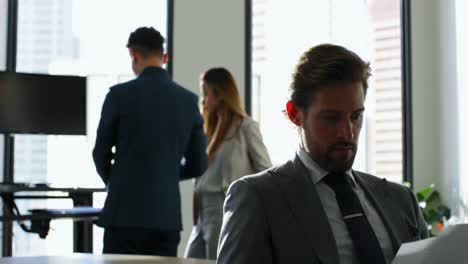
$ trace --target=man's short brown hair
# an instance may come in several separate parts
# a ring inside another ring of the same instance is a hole
[[[369,63],[364,62],[357,54],[341,46],[330,44],[322,44],[313,47],[302,54],[298,63],[292,76],[291,91],[291,96],[290,100],[298,107],[305,109],[309,106],[314,95],[318,90],[323,89],[331,85],[338,84],[346,84],[358,81],[362,82],[365,95],[368,87],[367,81],[371,74]]]

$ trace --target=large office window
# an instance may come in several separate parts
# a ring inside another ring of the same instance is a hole
[[[8,4],[7,0],[0,0],[0,71],[4,71],[6,68],[6,58],[7,58],[6,54],[7,46],[7,21],[8,17],[7,14],[8,8]],[[3,134],[0,134],[0,171],[2,176],[4,168],[3,165],[4,156],[4,139]],[[0,222],[0,237],[4,236],[1,231],[2,230],[2,225]],[[3,203],[0,198],[0,208],[3,208]],[[0,240],[0,246],[2,246],[2,242]]]
[[[252,0],[252,116],[260,122],[261,130],[273,161],[276,165],[291,158],[298,146],[298,135],[294,127],[282,113],[288,98],[291,75],[301,53],[311,47],[320,43],[332,43],[345,46],[370,62],[373,72],[366,100],[365,119],[360,137],[359,148],[354,168],[365,171],[396,182],[402,182],[402,103],[400,25],[400,0],[364,1],[360,0],[340,1],[336,0],[314,1],[292,1]]]
[[[44,182],[56,186],[77,187],[105,187],[95,171],[91,155],[103,100],[111,85],[133,78],[129,56],[125,45],[130,32],[141,26],[153,26],[166,36],[167,0],[137,0],[131,1],[95,0],[19,0],[18,19],[17,72],[77,75],[87,76],[87,136],[33,135],[15,135],[15,159],[14,170],[16,182]],[[72,221],[68,220],[52,221],[52,228],[45,240],[40,239],[35,235],[25,233],[16,226],[14,230],[13,255],[63,254],[72,252]],[[21,208],[25,210],[32,207],[71,207],[71,201],[47,201],[23,202]],[[94,252],[102,252],[102,229],[95,228]],[[95,195],[95,205],[101,206],[105,195]]]

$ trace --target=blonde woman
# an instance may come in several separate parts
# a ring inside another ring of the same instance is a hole
[[[202,114],[204,121],[204,128],[208,142],[207,150],[208,160],[208,169],[195,183],[194,218],[195,224],[185,252],[186,257],[209,259],[216,259],[218,239],[222,223],[223,211],[223,204],[225,196],[225,192],[231,183],[240,177],[262,171],[270,167],[271,163],[268,153],[261,136],[257,122],[253,121],[244,111],[237,86],[231,73],[223,68],[213,68],[201,74],[202,104]]]

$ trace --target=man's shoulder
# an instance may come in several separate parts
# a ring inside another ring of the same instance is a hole
[[[270,177],[271,179],[270,169],[253,174],[244,176],[238,180],[243,180],[243,181],[255,184],[263,184],[261,183],[267,181],[271,180]]]
[[[227,194],[228,197],[236,197],[241,200],[245,199],[250,201],[253,197],[253,196],[257,197],[264,196],[273,197],[276,195],[272,195],[272,191],[274,191],[274,185],[272,180],[272,176],[268,170],[263,171],[252,175],[247,175],[238,179],[231,184],[228,189]]]
[[[243,182],[256,187],[263,189],[275,189],[278,183],[277,178],[279,177],[284,178],[288,176],[279,174],[286,169],[287,170],[290,165],[290,161],[287,162],[280,165],[274,166],[263,171],[259,172],[255,174],[247,175],[241,178],[234,182]]]
[[[131,80],[114,85],[110,87],[110,92],[117,94],[129,92],[134,91],[136,87],[148,86],[149,84],[143,82],[140,78],[136,78]],[[164,86],[169,86],[168,89],[173,89],[177,95],[182,98],[186,98],[188,100],[193,101],[198,104],[198,95],[175,82],[170,80],[162,85]]]
[[[402,184],[390,181],[385,178],[378,177],[374,175],[371,174],[358,171],[354,171],[357,176],[363,181],[364,181],[369,184],[376,186],[377,185],[383,185],[387,190],[401,192],[408,192],[409,188],[406,186]]]
[[[109,88],[109,92],[114,93],[124,93],[130,90],[132,87],[137,86],[137,80],[135,79],[133,79],[128,81],[120,83],[114,85]]]
[[[172,83],[174,87],[178,91],[180,95],[184,96],[192,100],[194,100],[198,101],[198,95],[186,88],[176,82],[172,81]]]
[[[384,180],[384,178],[378,177],[374,175],[364,172],[355,170],[351,170],[355,173],[354,174],[361,178],[374,183],[377,182]]]

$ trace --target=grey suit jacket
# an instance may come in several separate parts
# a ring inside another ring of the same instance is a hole
[[[258,263],[296,264],[309,263],[339,264],[339,259],[336,244],[330,225],[317,193],[304,165],[297,156],[293,160],[264,172],[255,175],[244,177],[233,183],[228,191],[224,207],[224,219],[218,247],[218,263],[225,264]],[[353,172],[356,180],[360,184],[383,221],[390,236],[396,253],[402,243],[427,238],[427,229],[414,195],[409,188],[361,172]]]

